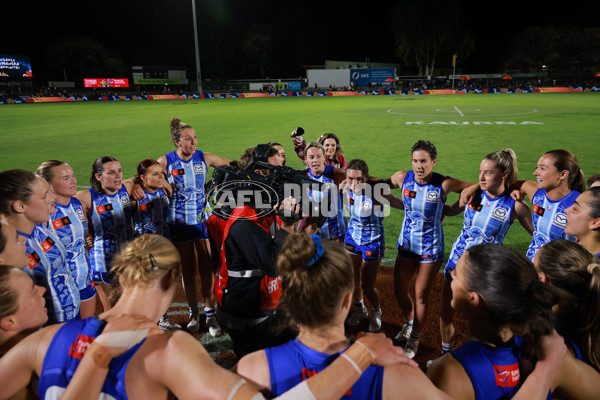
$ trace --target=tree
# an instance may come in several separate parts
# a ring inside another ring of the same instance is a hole
[[[109,51],[101,44],[97,41],[87,37],[76,36],[72,37],[59,39],[51,43],[45,50],[45,62],[48,75],[53,79],[60,80],[66,75],[68,80],[81,83],[84,78],[95,77],[93,78],[110,77],[128,77],[130,73],[121,57]]]
[[[408,68],[416,66],[419,75],[432,75],[438,59],[451,60],[452,54],[458,54],[463,59],[467,58],[474,48],[474,42],[468,30],[462,28],[462,17],[457,5],[448,6],[448,3],[440,0],[426,0],[419,2],[409,2],[409,0],[401,0],[393,11],[392,28],[396,35],[396,53],[404,62]]]
[[[244,51],[254,65],[258,68],[261,78],[265,78],[265,73],[267,65],[267,61],[273,52],[273,26],[264,24],[254,24],[244,36],[243,45]]]
[[[534,26],[523,29],[513,36],[510,46],[511,52],[506,63],[506,69],[518,69],[526,71],[538,70],[543,64],[554,70],[579,70],[592,69],[600,63],[600,28],[595,27],[585,28],[564,25],[559,27],[545,26]]]

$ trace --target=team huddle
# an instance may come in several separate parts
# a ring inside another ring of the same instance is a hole
[[[276,142],[249,148],[235,162],[197,149],[196,133],[192,127],[174,118],[170,125],[175,150],[159,158],[140,161],[136,176],[125,180],[119,160],[104,155],[93,162],[89,189],[79,190],[73,170],[64,160],[44,160],[35,172],[20,170],[0,171],[0,354],[1,398],[32,395],[50,399],[102,394],[118,398],[262,398],[261,393],[284,398],[400,398],[400,394],[420,398],[593,398],[600,393],[600,192],[600,176],[586,181],[575,156],[567,150],[549,150],[536,162],[535,181],[519,180],[515,153],[510,148],[492,152],[482,159],[477,184],[433,172],[438,154],[432,142],[420,139],[411,149],[412,169],[383,178],[371,176],[363,159],[345,160],[339,138],[330,132],[307,144],[300,127],[292,133],[295,153],[305,162],[307,178],[336,188],[332,213],[320,219],[304,215],[296,198],[285,198],[274,212],[260,216],[250,202],[236,205],[225,217],[214,212],[206,190],[209,167],[231,166],[267,177],[272,171],[263,166],[286,167],[284,147]],[[381,333],[382,314],[376,280],[385,249],[383,205],[405,210],[394,265],[394,293],[405,322],[393,340],[403,344],[403,352]],[[209,335],[230,334],[239,361],[231,372],[216,366],[204,348],[166,315],[180,278],[189,308],[188,332],[198,332],[204,321]],[[423,374],[413,361],[428,317],[434,279],[440,270],[444,271],[440,314],[441,354]],[[516,219],[533,238],[525,255],[501,244]],[[445,261],[443,217],[464,214],[464,225]],[[470,341],[454,348],[454,312],[461,312],[469,323]],[[350,340],[344,326],[355,327],[368,318],[368,335]],[[313,189],[305,195],[321,203],[332,193]],[[196,277],[198,273],[204,309],[200,310]],[[460,195],[455,204],[445,204],[451,191]],[[385,186],[382,197],[372,196],[375,185]],[[104,311],[96,316],[97,297]],[[32,375],[40,378],[36,386],[31,383]],[[414,296],[408,293],[414,279]]]

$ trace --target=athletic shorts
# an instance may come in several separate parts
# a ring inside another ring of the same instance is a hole
[[[80,301],[84,301],[92,299],[97,293],[94,282],[92,281],[89,286],[88,286],[80,291]]]
[[[344,247],[347,252],[351,254],[357,255],[361,255],[364,261],[369,262],[376,261],[384,257],[385,249],[385,242],[384,240],[372,242],[368,244],[364,245],[359,245],[354,241],[350,235],[346,235],[344,243]]]
[[[93,282],[96,284],[101,283],[110,285],[113,283],[113,279],[114,275],[112,272],[101,272],[93,271]]]
[[[402,247],[398,246],[397,250],[397,255],[402,258],[412,260],[418,261],[421,263],[431,263],[439,261],[443,261],[444,257],[444,253],[440,253],[433,255],[420,255],[407,250]]]
[[[201,223],[192,225],[178,224],[169,224],[169,228],[171,239],[174,243],[183,243],[193,239],[208,239],[208,235],[206,225],[207,224]]]

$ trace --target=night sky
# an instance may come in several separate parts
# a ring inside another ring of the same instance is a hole
[[[243,34],[255,23],[271,24],[276,27],[276,46],[285,56],[273,61],[267,73],[286,75],[297,74],[303,64],[324,64],[325,60],[364,61],[368,58],[373,62],[398,62],[394,52],[395,39],[390,28],[390,13],[397,1],[387,0],[373,0],[361,3],[335,1],[300,1],[196,0],[199,22],[201,60],[204,79],[214,77],[221,67],[214,60],[214,49],[219,45],[221,50],[240,53]],[[141,65],[184,66],[188,68],[188,77],[192,77],[195,71],[191,0],[111,0],[105,1],[70,1],[44,2],[37,5],[14,1],[0,10],[0,54],[24,54],[30,56],[34,73],[41,63],[44,48],[57,38],[78,35],[94,38],[107,48],[121,55],[128,66]],[[504,53],[509,38],[520,29],[529,25],[560,25],[568,23],[586,26],[599,26],[600,2],[572,1],[558,9],[516,1],[490,2],[463,0],[462,4],[456,3],[464,17],[464,25],[475,39],[476,50],[468,60],[459,59],[465,73],[501,72],[499,60]],[[234,78],[258,78],[257,73],[249,69],[240,54],[238,58],[240,65],[226,65],[231,74],[240,74]],[[224,42],[217,42],[209,32],[216,32],[221,25],[233,29]],[[414,15],[407,9],[405,18],[420,18],[427,24],[427,15]],[[445,61],[439,59],[438,66]]]

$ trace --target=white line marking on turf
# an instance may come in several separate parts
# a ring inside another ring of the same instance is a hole
[[[464,115],[455,105],[454,108],[460,115],[461,116],[465,117],[464,116]]]

